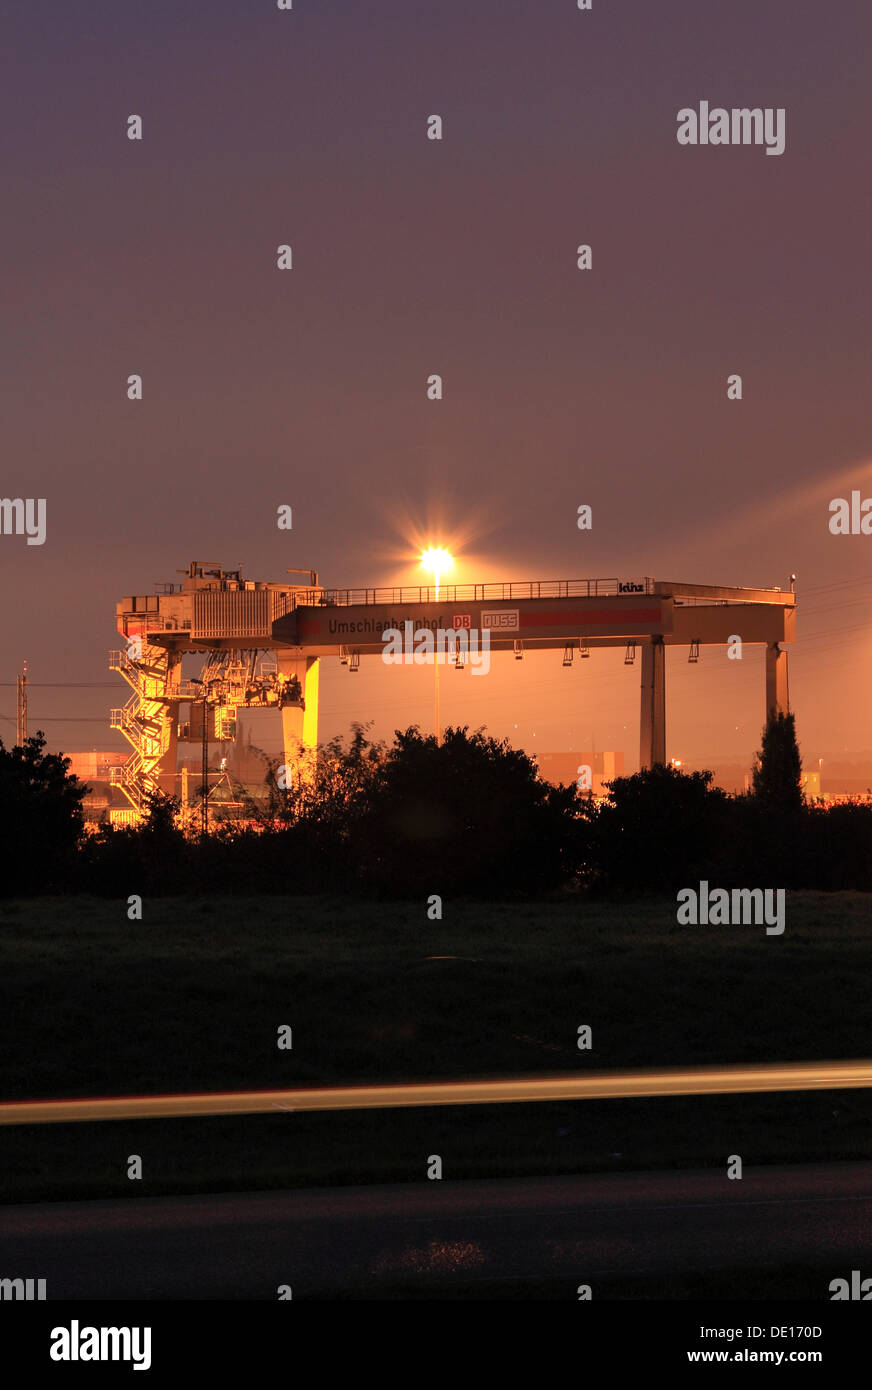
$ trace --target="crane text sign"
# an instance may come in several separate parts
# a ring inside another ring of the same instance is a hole
[[[616,597],[587,599],[529,599],[505,603],[471,604],[467,602],[418,603],[406,605],[339,605],[327,607],[303,607],[276,619],[271,630],[274,643],[301,647],[312,655],[336,653],[342,645],[370,651],[382,650],[382,633],[393,630],[405,631],[408,623],[416,630],[474,630],[490,633],[492,645],[510,647],[515,640],[538,641],[555,646],[584,636],[623,639],[672,633],[672,600],[640,594],[634,590]],[[622,581],[622,585],[635,585],[635,580]]]
[[[509,631],[520,631],[520,613],[518,609],[497,609],[495,610],[482,610],[481,617],[481,627],[486,630]]]

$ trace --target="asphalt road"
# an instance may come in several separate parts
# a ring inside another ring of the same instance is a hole
[[[450,1292],[452,1285],[486,1287],[565,1280],[569,1299],[578,1285],[618,1276],[642,1276],[653,1290],[665,1274],[735,1270],[740,1298],[742,1272],[806,1265],[824,1269],[820,1298],[829,1298],[827,1280],[859,1268],[872,1275],[872,1162],[747,1168],[741,1180],[728,1180],[724,1171],[658,1172],[492,1181],[426,1181],[403,1185],[30,1205],[0,1208],[0,1277],[46,1277],[48,1299],[277,1299],[279,1285],[291,1286],[294,1298],[354,1294]]]

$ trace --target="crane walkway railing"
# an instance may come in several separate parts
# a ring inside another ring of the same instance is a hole
[[[614,597],[626,594],[652,594],[654,579],[646,578],[628,582],[617,578],[573,580],[497,581],[480,583],[407,586],[363,588],[321,588],[299,591],[294,596],[295,607],[330,606],[417,604],[433,602],[467,602],[544,599]]]

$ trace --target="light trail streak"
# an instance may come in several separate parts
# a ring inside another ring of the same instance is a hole
[[[679,1096],[864,1088],[872,1086],[872,1059],[839,1062],[747,1064],[689,1069],[566,1074],[561,1076],[332,1087],[241,1092],[225,1092],[51,1100],[32,1100],[0,1103],[0,1125],[15,1125],[160,1118],[411,1107]]]

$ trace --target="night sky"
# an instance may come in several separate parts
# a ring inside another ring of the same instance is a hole
[[[872,674],[872,536],[830,535],[830,500],[872,491],[870,420],[872,13],[867,0],[660,0],[596,0],[588,13],[569,0],[298,1],[285,13],[271,0],[91,0],[85,5],[3,3],[2,496],[47,498],[46,544],[0,535],[0,738],[15,741],[15,675],[26,658],[33,684],[29,722],[65,751],[123,746],[107,715],[129,692],[106,668],[117,599],[171,579],[196,556],[275,581],[290,567],[314,566],[329,586],[418,582],[416,546],[444,543],[458,554],[454,580],[634,577],[785,587],[797,572],[800,641],[790,650],[790,695],[805,760],[872,750],[868,693]],[[489,677],[444,673],[442,721],[480,725],[533,751],[614,747],[638,758],[638,674],[614,651],[564,672],[557,651],[519,662],[497,657]],[[710,648],[696,666],[674,649],[667,666],[668,756],[751,758],[763,724],[763,648],[749,648],[741,664]],[[432,672],[365,664],[355,677],[331,660],[322,673],[322,735],[373,717],[378,735],[432,718]],[[676,113],[700,103],[786,108],[786,149],[679,146]],[[593,531],[577,530],[578,504],[593,506]],[[444,400],[427,400],[429,374],[443,375]],[[277,246],[293,246],[293,271],[277,270]],[[143,375],[143,401],[127,400],[129,374]],[[743,375],[743,400],[727,400],[729,374]],[[293,531],[276,529],[279,505],[293,506]],[[592,245],[592,270],[576,269],[578,244]],[[127,140],[127,117],[143,117],[142,142]],[[442,142],[426,139],[432,113],[444,121]],[[39,689],[60,682],[107,683],[106,688]]]

